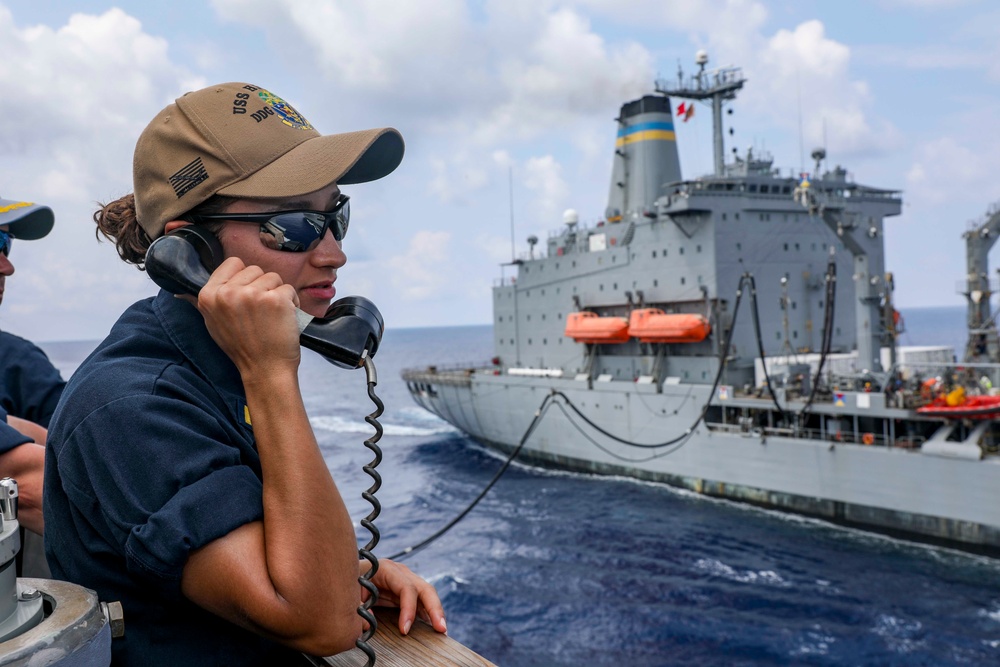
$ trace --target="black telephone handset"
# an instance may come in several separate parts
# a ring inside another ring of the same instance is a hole
[[[377,351],[384,329],[383,320],[378,310],[370,300],[355,295],[339,299],[330,305],[324,317],[311,317],[299,310],[300,340],[302,346],[314,350],[335,365],[346,368],[357,368],[363,365],[365,356],[373,357]],[[214,234],[196,225],[189,225],[177,229],[153,241],[146,253],[145,269],[154,282],[163,289],[174,294],[188,294],[196,296],[224,257],[221,245]]]

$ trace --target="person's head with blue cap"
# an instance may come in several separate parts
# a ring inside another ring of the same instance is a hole
[[[0,198],[0,303],[2,303],[6,277],[14,273],[14,267],[9,258],[13,239],[34,240],[41,239],[50,232],[54,224],[54,214],[49,207],[33,203]]]

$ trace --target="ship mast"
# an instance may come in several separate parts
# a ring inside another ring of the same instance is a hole
[[[706,72],[705,67],[708,62],[708,53],[700,49],[695,56],[700,70],[685,82],[683,73],[679,65],[676,85],[672,85],[665,80],[657,80],[656,85],[656,92],[671,97],[692,100],[710,100],[712,105],[713,125],[714,174],[720,177],[724,175],[725,160],[722,121],[722,105],[724,100],[735,99],[737,92],[746,81],[743,77],[741,67],[726,67]]]

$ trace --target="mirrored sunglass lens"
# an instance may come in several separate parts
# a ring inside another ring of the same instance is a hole
[[[11,249],[12,243],[13,238],[8,232],[0,231],[0,251],[4,256],[8,256]]]
[[[345,201],[341,208],[335,212],[334,231],[334,236],[337,241],[342,241],[347,234],[350,216],[350,201]]]
[[[299,252],[310,250],[315,246],[325,233],[326,227],[324,216],[310,213],[291,213],[273,216],[270,221],[271,226],[278,229],[282,234],[282,238],[279,238],[280,249],[288,251]]]

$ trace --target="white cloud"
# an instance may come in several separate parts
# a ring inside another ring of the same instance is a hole
[[[447,274],[441,269],[449,260],[451,234],[445,232],[418,231],[411,238],[409,245],[404,254],[390,257],[387,262],[390,277],[393,284],[404,298],[418,300],[441,296],[440,292],[447,284]]]
[[[994,174],[1000,166],[1000,160],[976,148],[961,144],[953,137],[942,137],[925,143],[916,151],[916,159],[905,177],[912,204],[922,203],[934,205],[943,204],[954,198],[957,192],[978,192],[984,194],[996,190]]]
[[[13,259],[17,268],[4,309],[12,329],[43,340],[64,337],[95,337],[103,334],[127,303],[153,290],[146,276],[124,265],[109,247],[95,248],[92,214],[95,200],[111,200],[131,190],[131,157],[136,137],[154,113],[184,90],[204,85],[200,78],[171,62],[166,40],[146,34],[138,20],[115,8],[98,15],[73,14],[63,27],[19,27],[8,9],[0,5],[0,40],[5,46],[4,64],[0,67],[0,88],[17,93],[9,100],[8,113],[0,115],[0,181],[4,197],[38,201],[50,205],[56,213],[56,228],[42,241],[18,244]],[[88,323],[77,332],[58,331],[44,323],[53,317]]]
[[[533,204],[530,208],[533,212],[531,222],[543,229],[553,221],[558,220],[566,206],[567,199],[569,195],[569,188],[562,176],[562,167],[552,155],[530,158],[524,166],[523,186],[535,194]]]

